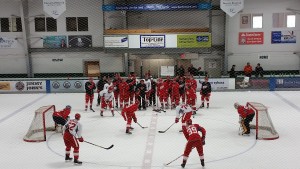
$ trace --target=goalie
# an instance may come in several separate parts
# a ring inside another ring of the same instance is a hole
[[[52,116],[55,123],[60,125],[63,126],[64,126],[69,119],[69,115],[71,111],[71,107],[72,106],[68,105],[63,109],[64,110],[58,111],[53,112],[53,115]]]
[[[253,119],[255,115],[255,113],[253,109],[246,107],[248,106],[243,106],[236,102],[237,103],[234,103],[235,110],[236,108],[240,117],[240,121],[239,122],[243,130],[242,135],[249,135],[250,133],[250,123]]]

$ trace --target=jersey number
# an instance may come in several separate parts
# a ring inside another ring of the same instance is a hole
[[[189,135],[191,135],[195,133],[198,133],[197,129],[195,128],[197,127],[191,126],[190,128],[189,126],[187,130]]]
[[[69,126],[69,130],[72,131],[73,131],[75,126],[76,126],[77,123],[73,121],[70,121],[68,125]]]

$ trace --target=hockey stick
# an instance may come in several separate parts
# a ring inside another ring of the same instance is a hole
[[[139,123],[137,121],[137,123],[142,129],[147,128],[149,127],[144,127]]]
[[[166,130],[162,131],[157,131],[160,133],[164,133],[168,130],[175,124],[177,123],[175,122],[171,124]],[[181,119],[183,117],[181,116],[179,119]]]
[[[111,146],[107,147],[100,146],[90,142],[86,141],[83,142],[99,147],[107,150],[111,149],[114,145],[112,144]]]
[[[173,160],[168,163],[167,163],[163,165],[167,166],[178,159],[184,155],[181,155],[177,157],[177,158]]]

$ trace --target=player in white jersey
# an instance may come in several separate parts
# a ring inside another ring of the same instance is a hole
[[[192,113],[193,111],[191,107],[187,104],[183,104],[176,106],[176,116],[175,123],[178,123],[181,116],[182,128],[182,130],[185,130],[186,126],[186,121],[190,119],[191,119]]]
[[[150,105],[149,104],[149,99],[151,91],[151,81],[147,75],[145,78],[144,84],[146,85],[146,93],[145,91],[146,95],[146,106]]]
[[[107,106],[109,107],[113,116],[114,116],[113,102],[112,104],[112,102],[114,98],[113,87],[114,86],[110,86],[107,91],[106,89],[105,91],[105,89],[100,92],[101,102],[101,107],[100,116],[103,116],[103,112]]]
[[[79,165],[83,163],[82,162],[78,160],[79,156],[79,145],[78,141],[81,142],[85,141],[84,140],[81,134],[82,132],[82,127],[80,123],[79,122],[81,116],[78,112],[76,115],[75,113],[75,119],[72,119],[67,122],[63,127],[63,137],[66,148],[65,149],[66,153],[65,155],[65,159],[66,161],[70,161],[73,159],[71,158],[70,157],[70,153],[71,147],[73,147],[74,163]]]

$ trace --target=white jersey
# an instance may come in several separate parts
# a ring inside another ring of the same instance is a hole
[[[176,108],[176,117],[178,118],[182,116],[186,113],[192,112],[192,109],[189,105],[185,104],[181,104],[183,105],[178,105]]]
[[[78,138],[81,138],[82,137],[81,132],[82,134],[82,126],[77,119],[71,119],[73,120],[69,120],[63,127],[63,132],[65,132],[67,130],[74,136]]]
[[[112,101],[114,97],[114,93],[112,92],[109,93],[108,90],[102,90],[100,93],[100,97],[104,97],[104,100],[107,101]]]
[[[110,83],[111,84],[106,83],[107,84],[104,84],[103,90],[109,90],[107,89],[114,84]]]
[[[144,83],[146,86],[146,92],[150,91],[151,89],[151,81],[152,80],[148,79],[144,81]]]

